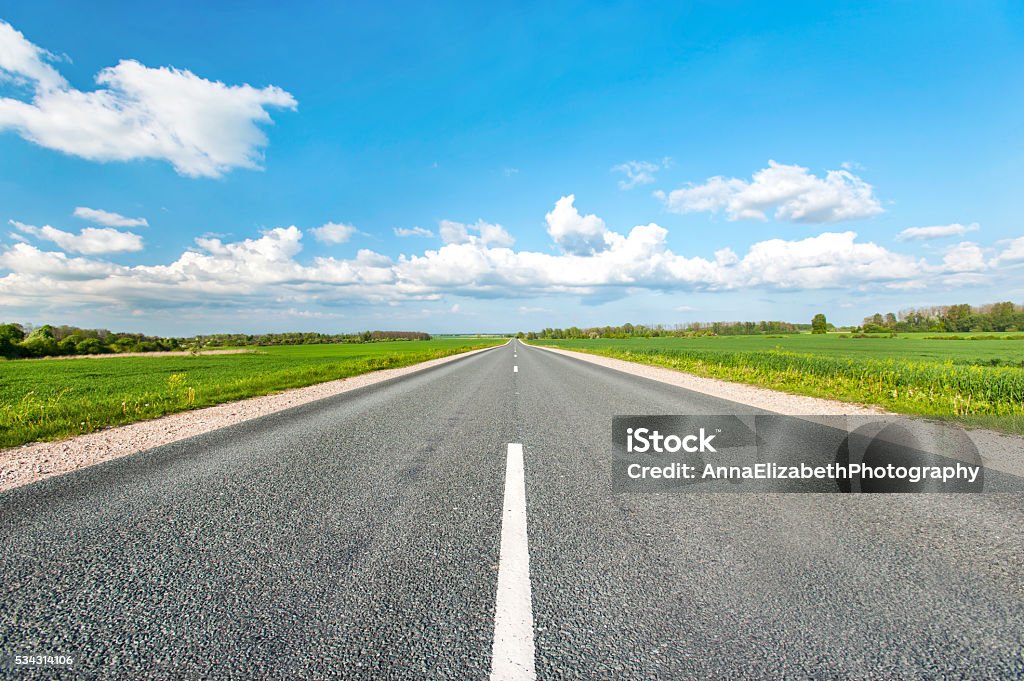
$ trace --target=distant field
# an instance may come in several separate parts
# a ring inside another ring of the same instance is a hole
[[[890,358],[939,362],[950,360],[958,364],[991,364],[994,360],[1000,363],[1024,364],[1024,335],[1013,333],[974,334],[900,334],[895,338],[884,336],[856,338],[833,333],[822,335],[804,333],[772,336],[711,336],[688,338],[654,338],[608,339],[561,341],[535,341],[539,344],[579,343],[605,348],[619,348],[652,350],[689,351],[699,350],[733,352],[778,351],[825,355],[832,357],[886,359]],[[968,340],[973,335],[979,339]],[[959,336],[965,340],[955,340]]]
[[[503,339],[462,339],[347,344],[261,347],[242,354],[203,356],[105,357],[79,361],[41,360],[0,361],[0,447],[8,447],[38,440],[57,439],[161,415],[294,388],[383,369],[403,366],[502,343]]]
[[[892,411],[954,419],[966,424],[987,426],[1014,432],[1024,432],[1024,341],[1019,334],[973,334],[982,338],[949,339],[950,334],[903,334],[896,337],[844,338],[837,334],[817,335],[801,334],[781,336],[732,336],[687,338],[542,340],[536,343],[668,367],[700,375],[763,386],[788,392],[881,406]]]

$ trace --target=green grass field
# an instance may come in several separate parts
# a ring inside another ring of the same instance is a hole
[[[172,357],[117,357],[86,359],[0,361],[0,447],[8,447],[38,440],[52,440],[176,412],[304,386],[387,368],[401,367],[478,348],[500,344],[504,339],[436,339],[428,341],[405,341],[352,344],[262,347],[245,354]]]
[[[1024,432],[1024,340],[1017,334],[965,334],[961,339],[949,338],[953,334],[905,334],[895,337],[844,338],[837,334],[817,335],[803,334],[780,336],[725,336],[721,337],[541,340],[536,343],[672,368],[708,377],[763,386],[787,392],[880,406],[891,411],[956,420],[966,425],[991,427],[1010,432]]]

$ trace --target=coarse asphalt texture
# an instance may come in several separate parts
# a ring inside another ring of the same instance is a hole
[[[539,679],[866,678],[1021,678],[1024,671],[1024,494],[611,494],[611,417],[624,414],[753,414],[755,409],[512,342],[464,359],[0,494],[0,655],[73,655],[73,669],[0,667],[4,678],[288,678],[484,679],[490,675],[507,443],[523,444],[536,674]]]

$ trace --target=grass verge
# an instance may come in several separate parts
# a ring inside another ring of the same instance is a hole
[[[405,341],[353,344],[267,347],[245,354],[186,357],[116,357],[79,360],[0,361],[0,449],[42,440],[55,440],[169,414],[354,376],[383,369],[396,368],[500,344],[505,339],[436,339],[428,341]]]
[[[724,351],[629,347],[626,341],[545,341],[535,343],[672,369],[706,377],[759,386],[794,394],[879,406],[890,411],[955,421],[969,427],[984,427],[1016,434],[1024,434],[1024,369],[1016,366],[986,366],[906,360],[891,357],[883,359],[824,356],[776,350],[750,351]]]

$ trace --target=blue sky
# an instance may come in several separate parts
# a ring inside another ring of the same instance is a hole
[[[436,332],[534,329],[551,326],[774,318],[805,322],[822,310],[836,323],[858,322],[865,314],[914,306],[1024,298],[1024,241],[1016,198],[1024,164],[1021,133],[1024,63],[1024,10],[1012,3],[794,3],[538,4],[504,8],[465,4],[308,3],[288,10],[259,2],[161,5],[35,2],[0,9],[0,320],[78,324],[166,334],[224,331],[420,329]]]

